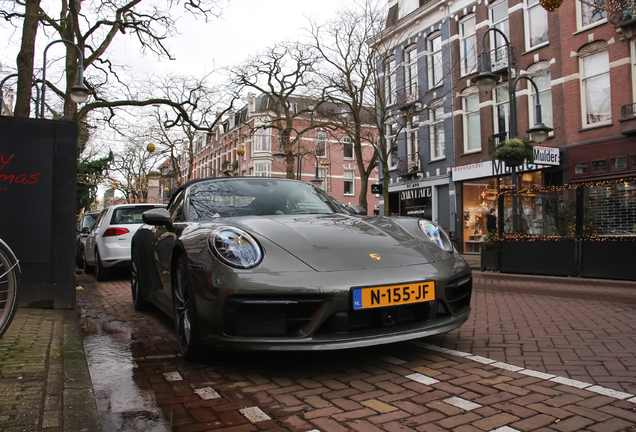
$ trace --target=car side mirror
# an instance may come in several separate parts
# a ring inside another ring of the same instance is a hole
[[[81,231],[79,232],[83,234],[87,234],[89,233],[91,229],[88,227],[83,227],[78,231]]]
[[[147,211],[142,214],[142,218],[143,222],[149,225],[158,226],[164,226],[170,231],[174,231],[172,220],[169,213],[166,209],[162,208],[156,208]]]
[[[357,205],[349,205],[346,207],[349,212],[354,215],[367,215],[367,211],[364,207]]]

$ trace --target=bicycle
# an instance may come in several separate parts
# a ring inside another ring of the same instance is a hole
[[[13,252],[4,241],[0,239],[0,339],[3,336],[13,319],[17,309],[19,295],[20,277],[21,272],[18,260]]]

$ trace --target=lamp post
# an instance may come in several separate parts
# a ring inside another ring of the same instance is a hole
[[[284,161],[286,157],[286,155],[283,150],[283,142],[284,132],[289,130],[291,132],[292,131],[296,132],[297,139],[298,143],[298,147],[296,156],[298,157],[297,169],[297,173],[296,177],[298,180],[302,180],[301,176],[302,172],[302,159],[305,155],[309,154],[313,155],[316,159],[316,171],[315,176],[310,182],[315,185],[318,186],[323,183],[319,176],[319,172],[318,161],[314,153],[310,152],[300,153],[300,140],[298,137],[298,132],[292,127],[287,127],[281,131],[279,137],[279,147],[278,151],[272,154],[273,158],[280,163]],[[289,138],[289,134],[287,137]]]
[[[44,51],[43,57],[42,80],[41,98],[40,107],[40,118],[44,118],[45,100],[46,76],[46,59],[47,49],[54,44],[61,42],[72,46],[76,48],[78,52],[78,73],[76,85],[72,87],[70,94],[72,100],[76,103],[81,103],[87,100],[89,91],[83,83],[83,55],[81,50],[77,45],[70,41],[62,39],[51,42],[47,45]],[[36,111],[37,109],[37,101],[36,103]]]
[[[489,27],[484,34],[482,38],[482,70],[480,74],[472,79],[481,91],[488,92],[494,89],[500,77],[499,74],[493,73],[491,70],[489,58],[486,49],[485,39],[487,34],[492,31],[500,34],[504,40],[506,49],[507,63],[508,84],[509,102],[510,106],[509,113],[509,131],[508,138],[511,139],[517,136],[516,94],[515,88],[520,79],[525,79],[531,83],[536,93],[535,121],[535,125],[526,131],[530,136],[531,140],[535,142],[540,143],[547,139],[549,134],[553,129],[543,124],[542,119],[539,90],[532,78],[526,75],[520,75],[514,78],[510,55],[510,43],[504,32],[495,27]],[[517,180],[516,165],[510,166],[512,179],[511,185],[514,192],[517,188]],[[516,231],[516,198],[513,191],[512,199],[513,211],[513,231]]]

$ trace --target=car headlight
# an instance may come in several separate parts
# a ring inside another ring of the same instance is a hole
[[[209,245],[211,250],[218,259],[225,264],[232,267],[245,269],[257,266],[262,260],[263,254],[260,246],[253,237],[244,231],[237,228],[224,226],[216,229],[209,235]]]
[[[449,237],[443,229],[438,225],[433,222],[426,220],[419,220],[418,224],[423,233],[435,244],[442,249],[448,252],[453,252],[454,248],[452,243]]]

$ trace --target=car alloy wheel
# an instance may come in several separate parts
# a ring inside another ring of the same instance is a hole
[[[200,357],[202,353],[202,345],[200,341],[196,316],[196,304],[194,298],[188,263],[186,258],[182,256],[178,261],[175,275],[173,281],[173,304],[176,334],[178,339],[180,349],[186,358],[196,359]]]
[[[131,292],[133,301],[134,309],[138,311],[145,310],[150,306],[149,302],[145,299],[141,290],[141,286],[139,266],[139,259],[136,247],[133,244],[131,253],[132,257],[131,264]]]

